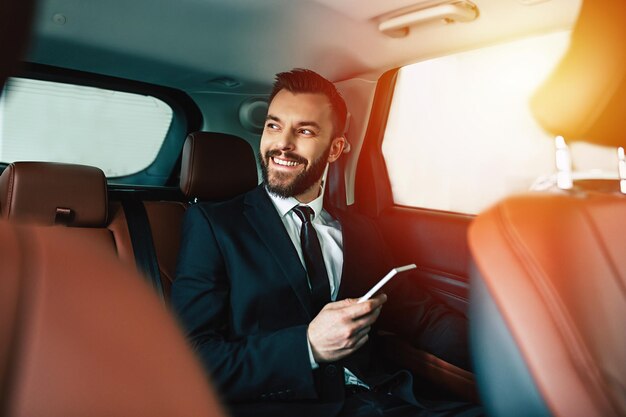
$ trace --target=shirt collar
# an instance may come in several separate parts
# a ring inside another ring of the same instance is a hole
[[[323,192],[320,192],[320,195],[314,200],[306,204],[300,203],[297,199],[293,197],[283,198],[275,195],[265,188],[266,191],[270,199],[276,208],[280,216],[283,217],[292,210],[295,206],[300,205],[305,205],[309,206],[313,210],[315,214],[314,219],[318,217],[321,213],[323,208]]]

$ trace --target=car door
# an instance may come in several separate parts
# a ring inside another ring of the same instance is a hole
[[[468,267],[470,259],[466,236],[468,227],[474,216],[467,214],[402,205],[395,202],[390,184],[386,162],[383,155],[382,146],[390,107],[393,100],[393,92],[398,73],[396,69],[381,75],[376,91],[368,128],[359,160],[355,188],[355,209],[376,219],[397,265],[416,264],[417,270],[408,277],[429,290],[441,300],[461,312],[466,312],[468,303]]]
[[[557,176],[555,166],[555,139],[538,124],[529,105],[534,94],[564,53],[570,41],[570,31],[564,30],[453,53],[411,64],[389,71],[380,77],[357,167],[354,199],[356,208],[377,220],[398,263],[415,263],[419,270],[410,277],[429,289],[443,301],[463,312],[467,309],[469,256],[467,230],[474,216],[508,195],[548,187]],[[572,156],[578,168],[597,165],[578,144],[571,143]],[[612,149],[594,149],[594,153],[606,161],[606,176],[614,167]]]

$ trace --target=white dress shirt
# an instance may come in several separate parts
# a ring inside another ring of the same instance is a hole
[[[343,264],[343,245],[341,224],[323,209],[323,190],[320,196],[307,204],[302,204],[295,197],[283,198],[275,195],[266,190],[278,213],[306,271],[306,268],[301,247],[300,234],[302,223],[299,218],[292,210],[295,206],[306,205],[313,209],[314,215],[312,222],[318,236],[330,285],[331,295],[331,301],[336,301],[341,281],[341,276]],[[367,386],[350,371],[344,367],[344,374],[345,385],[350,384]],[[313,356],[310,341],[308,347],[312,370],[319,367]]]
[[[298,216],[292,210],[295,206],[302,205],[309,206],[314,212],[312,223],[319,239],[325,265],[329,280],[331,292],[331,300],[335,301],[337,296],[341,279],[341,275],[343,264],[343,251],[341,225],[337,220],[333,219],[331,215],[323,209],[323,194],[308,204],[302,204],[295,197],[283,198],[274,195],[268,191],[269,196],[276,208],[298,254],[303,267],[305,265],[301,245],[300,234],[302,223]]]

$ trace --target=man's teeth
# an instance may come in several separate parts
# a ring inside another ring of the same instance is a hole
[[[278,164],[279,165],[292,167],[297,165],[300,163],[293,161],[287,161],[276,158],[273,158],[274,162]]]

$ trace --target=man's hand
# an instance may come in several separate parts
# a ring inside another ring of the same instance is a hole
[[[309,325],[307,334],[316,362],[329,362],[338,360],[358,350],[368,339],[368,334],[372,324],[377,320],[383,304],[387,299],[386,294],[381,294],[362,303],[357,303],[358,299],[347,299],[327,304],[313,320]]]

